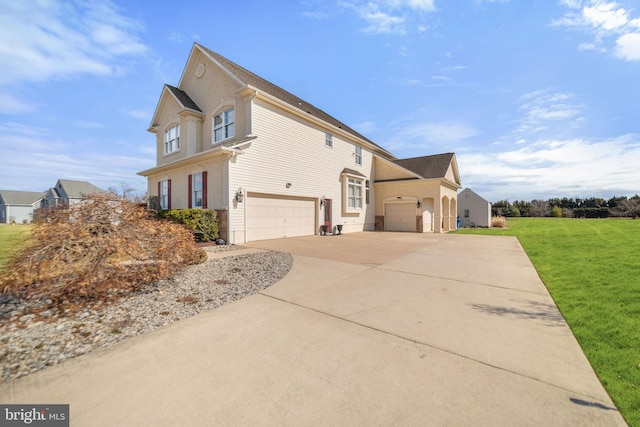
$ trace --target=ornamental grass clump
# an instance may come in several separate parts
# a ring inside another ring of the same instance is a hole
[[[506,221],[505,217],[501,216],[493,216],[491,222],[491,227],[496,228],[506,228]]]
[[[78,204],[50,210],[42,215],[27,245],[14,259],[8,271],[0,277],[0,292],[9,296],[28,299],[50,300],[54,303],[66,300],[109,298],[131,292],[144,284],[151,283],[176,273],[188,265],[200,263],[206,259],[206,254],[196,246],[192,233],[183,226],[167,221],[156,220],[144,207],[110,194],[91,195]]]

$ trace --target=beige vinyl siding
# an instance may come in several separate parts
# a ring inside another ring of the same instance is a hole
[[[150,195],[157,195],[158,189],[158,182],[171,179],[171,209],[184,209],[188,207],[188,178],[190,174],[207,171],[207,203],[209,209],[228,209],[228,197],[225,159],[219,158],[218,159],[210,160],[172,170],[166,173],[153,175],[148,178],[148,191]]]
[[[373,160],[372,153],[363,147],[362,154],[362,165],[356,165],[354,155],[355,149],[353,144],[330,130],[312,125],[291,114],[283,112],[270,105],[254,99],[252,107],[252,133],[257,137],[243,155],[238,156],[230,161],[230,188],[234,191],[241,186],[248,193],[272,194],[287,197],[312,198],[318,200],[323,196],[332,200],[332,211],[333,225],[344,224],[343,232],[358,231],[374,228],[375,215],[373,205],[364,204],[362,212],[358,215],[342,215],[342,191],[341,172],[345,167],[361,172],[368,180],[372,176]],[[245,208],[241,202],[230,209],[230,236],[235,234],[239,242],[244,240]],[[328,147],[325,143],[326,132],[333,133],[333,147]],[[316,224],[323,213],[318,207],[316,211]],[[287,182],[292,185],[287,188]]]

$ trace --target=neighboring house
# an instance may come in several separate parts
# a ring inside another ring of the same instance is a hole
[[[345,233],[367,230],[441,232],[456,228],[456,193],[461,187],[456,158],[453,153],[399,160],[388,151],[323,111],[195,42],[177,87],[165,85],[148,130],[156,135],[156,166],[138,173],[148,178],[148,195],[157,196],[161,209],[206,208],[218,210],[221,220],[221,236],[233,244],[256,240],[318,234],[324,224],[331,233],[340,225]]]
[[[43,208],[56,207],[66,205],[70,205],[81,201],[84,197],[89,195],[105,193],[105,191],[86,181],[82,181],[59,179],[55,186],[46,191],[41,207]]]
[[[486,200],[470,189],[466,187],[458,196],[458,215],[461,221],[461,227],[490,227],[491,223],[491,203]]]
[[[43,192],[12,191],[10,190],[0,190],[0,223],[17,223],[19,224],[32,222],[34,211],[39,208],[42,200],[44,196]]]

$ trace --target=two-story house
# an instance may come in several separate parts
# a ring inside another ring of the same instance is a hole
[[[316,107],[195,42],[177,87],[165,85],[148,130],[156,135],[156,166],[138,173],[148,178],[148,193],[157,196],[162,209],[193,208],[217,209],[221,217],[221,233],[231,244],[256,240],[319,234],[324,225],[333,233],[339,225],[344,233],[368,230],[439,232],[455,228],[457,191],[461,186],[455,155],[451,153],[401,160],[363,135]]]

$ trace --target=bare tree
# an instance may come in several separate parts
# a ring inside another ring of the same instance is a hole
[[[546,201],[538,200],[534,200],[530,202],[529,211],[529,215],[532,217],[542,217],[546,216],[549,211],[549,203]]]

